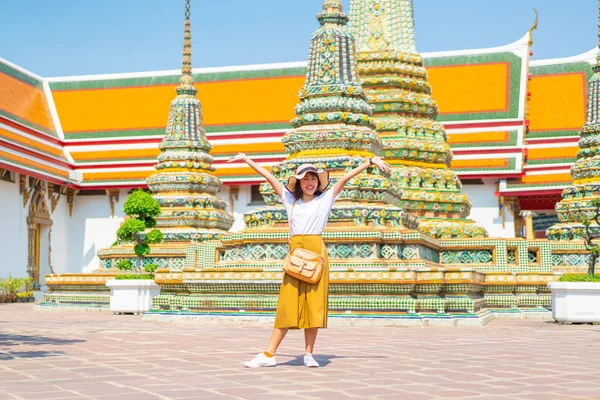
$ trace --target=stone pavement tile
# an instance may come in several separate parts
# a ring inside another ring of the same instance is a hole
[[[439,390],[457,390],[473,392],[482,393],[489,393],[488,391],[494,388],[488,384],[468,383],[464,382],[460,381],[461,382],[453,382],[445,383],[442,385],[438,385]]]
[[[140,393],[140,391],[126,386],[119,387],[108,384],[102,381],[97,381],[95,382],[90,382],[84,385],[81,385],[77,387],[72,387],[68,388],[69,391],[76,392],[88,396],[100,396],[111,395],[115,397],[122,395],[124,393]]]
[[[343,393],[349,396],[359,396],[364,398],[375,397],[383,395],[389,395],[394,394],[399,395],[402,391],[387,388],[383,387],[363,387],[365,388],[347,390],[347,391],[342,390],[342,394]]]
[[[509,382],[504,386],[494,386],[483,388],[477,391],[484,395],[512,395],[516,396],[519,394],[527,393],[531,390],[530,387],[513,387]]]
[[[404,373],[401,377],[402,380],[407,382],[422,383],[427,383],[431,382],[432,378],[430,376],[410,373]],[[450,382],[450,380],[442,376],[435,377],[442,386],[444,382]]]
[[[275,393],[260,394],[257,398],[257,399],[264,400],[279,400],[283,399],[288,400],[304,400],[308,397],[307,396],[302,394],[297,394],[295,395],[288,392],[273,392]]]
[[[523,394],[519,397],[524,400],[563,400],[567,398],[564,393],[531,393],[527,394]],[[596,394],[596,399],[597,397],[597,392]],[[592,399],[594,398],[589,398]]]
[[[122,400],[165,400],[165,397],[161,396],[157,396],[146,393],[128,393],[124,395]],[[115,399],[114,395],[107,396],[94,396],[86,397],[86,399],[108,400]]]
[[[227,388],[215,390],[217,392],[224,395],[237,396],[254,396],[258,397],[260,395],[270,393],[266,388],[259,387],[247,386],[245,387],[231,388]]]
[[[377,396],[377,399],[394,400],[403,399],[418,400],[422,400],[439,399],[439,397],[432,395],[420,393],[408,392],[401,392],[392,394]]]
[[[480,396],[480,393],[461,390],[439,390],[439,391],[435,393],[435,395],[443,399],[458,398],[456,399],[472,398]]]
[[[16,394],[21,393],[37,393],[51,391],[55,390],[59,387],[49,383],[32,381],[32,382],[21,383],[15,382],[3,383],[0,387],[3,391],[5,391]],[[2,373],[0,370],[0,374]]]
[[[562,392],[565,396],[570,396],[567,398],[572,399],[585,399],[587,400],[595,398],[593,397],[598,397],[599,391],[597,390],[594,391],[590,390],[587,391],[583,390],[576,390],[572,391],[568,391]]]
[[[527,374],[518,373],[493,370],[488,370],[486,371],[482,371],[482,375],[494,378],[516,379],[523,378],[527,377]]]
[[[358,397],[351,397],[344,393],[340,393],[339,391],[319,390],[306,390],[300,393],[304,396],[305,399],[355,399]]]
[[[144,392],[148,395],[157,396],[161,396],[165,398],[170,398],[174,399],[181,398],[188,398],[192,397],[199,398],[209,398],[216,393],[214,392],[201,389],[190,389],[168,390],[164,390],[148,389]]]
[[[76,398],[78,395],[74,393],[66,393],[63,391],[58,391],[49,391],[33,393],[15,393],[15,396],[20,399],[32,400],[47,399],[57,399],[63,397],[67,397]]]
[[[343,379],[345,380],[328,381],[319,383],[318,386],[325,389],[351,389],[364,387],[366,383],[355,381],[349,380]],[[387,381],[387,385],[391,385],[391,382]],[[373,384],[372,381],[368,383]]]

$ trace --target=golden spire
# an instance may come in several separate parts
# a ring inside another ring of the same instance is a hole
[[[186,93],[195,94],[196,92],[193,79],[191,75],[192,71],[192,52],[191,33],[190,10],[190,0],[186,0],[184,31],[184,42],[183,51],[182,70],[181,68],[182,75],[180,79],[180,86],[176,89],[179,94]]]
[[[537,11],[534,7],[533,10],[535,14],[535,20],[528,32],[529,40],[529,46],[531,47],[533,44],[533,38],[532,33],[533,35],[533,30],[537,30],[538,26],[538,16],[539,16]]]

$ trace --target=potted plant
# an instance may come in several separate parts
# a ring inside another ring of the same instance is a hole
[[[5,302],[10,303],[15,302],[16,300],[16,293],[18,290],[20,286],[20,281],[18,278],[14,278],[10,276],[4,280],[4,290],[6,294],[6,298]]]
[[[19,287],[16,293],[17,302],[30,302],[34,300],[33,283],[33,279],[30,277],[19,279]]]
[[[4,285],[4,279],[0,279],[0,304],[4,303],[6,300],[6,295]]]
[[[593,241],[600,238],[600,199],[596,198],[592,202],[593,209],[591,213],[591,219],[588,215],[581,220],[584,230],[583,237],[586,248],[590,253],[587,274],[566,274],[560,277],[559,282],[550,282],[548,285],[552,293],[552,313],[555,320],[562,323],[600,323],[600,275],[595,275],[596,264],[600,257],[600,245]]]
[[[111,288],[110,303],[110,310],[114,313],[133,313],[137,314],[149,311],[152,306],[152,299],[160,293],[160,286],[154,282],[154,272],[156,269],[156,265],[150,264],[145,267],[146,274],[124,274],[118,275],[113,279],[106,282],[106,285]]]
[[[111,291],[110,300],[110,310],[114,313],[142,313],[150,310],[152,303],[152,298],[160,293],[160,287],[154,283],[153,273],[156,269],[155,264],[148,264],[144,270],[150,274],[142,274],[142,266],[144,257],[151,252],[151,244],[159,243],[164,239],[161,230],[153,229],[156,225],[155,217],[160,214],[160,207],[154,198],[148,193],[142,190],[135,190],[124,203],[124,209],[127,219],[117,231],[117,236],[120,243],[134,243],[135,265],[129,260],[120,260],[117,264],[117,268],[123,271],[133,271],[135,274],[121,275],[106,282]]]

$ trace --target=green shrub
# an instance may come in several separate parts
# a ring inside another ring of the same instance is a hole
[[[145,239],[146,243],[151,244],[159,243],[163,241],[164,237],[163,233],[159,230],[158,229],[154,229],[147,234],[145,235]]]
[[[158,266],[156,264],[153,263],[146,265],[144,269],[146,270],[145,271],[149,273],[153,273],[157,270]]]
[[[155,218],[160,214],[160,207],[157,201],[148,193],[142,190],[136,190],[131,193],[124,204],[123,210],[129,218],[121,225],[117,232],[117,236],[120,242],[128,242],[134,244],[134,252],[137,256],[135,268],[136,272],[141,272],[142,258],[146,256],[151,251],[150,244],[160,243],[165,238],[160,230],[154,229],[149,232],[145,233],[148,230],[154,227],[157,223]]]
[[[564,282],[600,282],[600,275],[578,274],[565,274],[560,277],[559,281]]]
[[[117,236],[120,240],[125,241],[130,241],[134,240],[134,235],[144,231],[146,228],[144,222],[136,219],[130,218],[123,223],[117,231]]]
[[[128,271],[133,269],[133,265],[131,261],[127,259],[123,259],[117,262],[117,267],[119,270]]]
[[[114,278],[117,280],[134,280],[138,279],[143,280],[153,280],[154,276],[150,274],[126,274],[122,275],[118,275]]]

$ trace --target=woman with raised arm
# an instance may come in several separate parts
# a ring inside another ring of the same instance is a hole
[[[329,267],[325,244],[321,236],[324,230],[333,204],[348,181],[373,165],[385,172],[390,170],[389,165],[383,161],[381,157],[374,157],[367,160],[341,177],[330,190],[326,190],[329,185],[329,172],[318,169],[312,164],[303,164],[298,167],[295,175],[290,177],[285,187],[267,170],[249,158],[244,153],[240,153],[227,162],[244,161],[269,182],[287,211],[290,230],[290,251],[295,248],[301,248],[323,255],[324,260],[321,279],[317,283],[311,284],[285,273],[279,294],[274,328],[266,350],[244,364],[248,368],[276,366],[275,353],[289,329],[304,329],[305,345],[304,365],[308,367],[318,367],[319,363],[312,356],[318,329],[327,327],[328,304]]]

